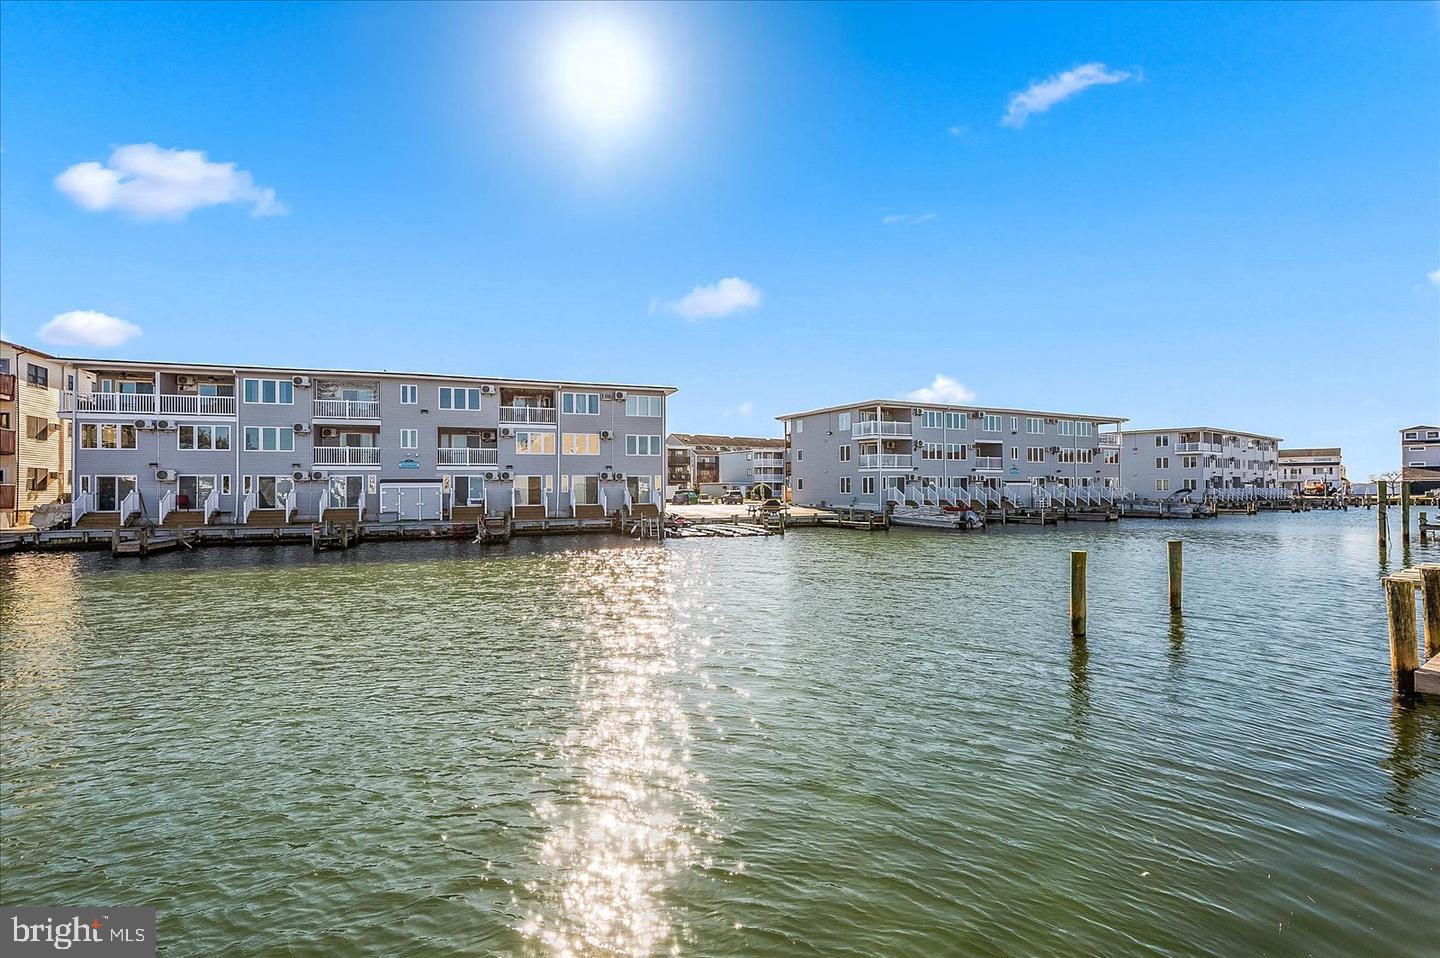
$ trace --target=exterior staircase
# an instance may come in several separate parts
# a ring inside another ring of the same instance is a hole
[[[82,515],[79,520],[75,523],[74,528],[79,529],[115,529],[120,528],[118,512],[112,511],[88,512]]]
[[[204,510],[180,510],[176,509],[168,513],[160,527],[168,529],[198,528],[204,525]]]

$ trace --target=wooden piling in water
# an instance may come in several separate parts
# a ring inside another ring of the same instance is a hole
[[[1419,536],[1419,540],[1421,544],[1427,543],[1428,531],[1427,527],[1428,523],[1428,513],[1421,510],[1418,514],[1419,524],[1418,522]]]
[[[1071,552],[1071,575],[1070,612],[1072,637],[1083,638],[1086,634],[1087,617],[1086,570],[1087,552],[1078,550]]]
[[[1382,479],[1377,481],[1377,498],[1376,502],[1378,534],[1378,547],[1379,553],[1383,557],[1387,550],[1387,522],[1386,517],[1387,495],[1387,481]]]
[[[1389,628],[1390,656],[1392,671],[1397,689],[1402,696],[1414,695],[1414,671],[1419,667],[1416,628],[1415,592],[1413,583],[1396,577],[1387,577],[1384,581],[1386,592],[1386,603]]]
[[[1169,607],[1172,612],[1179,612],[1182,608],[1182,571],[1183,565],[1181,540],[1169,540],[1168,548]]]
[[[1440,566],[1426,566],[1421,568],[1425,633],[1425,656],[1427,660],[1440,656]]]
[[[1410,482],[1400,481],[1401,536],[1402,547],[1408,547],[1410,540],[1410,515],[1411,507]]]

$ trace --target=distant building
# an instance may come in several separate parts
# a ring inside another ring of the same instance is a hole
[[[0,528],[28,525],[31,513],[37,507],[70,498],[72,469],[69,422],[59,416],[60,397],[63,390],[74,388],[75,364],[25,346],[0,340]]]
[[[1168,498],[1273,498],[1281,493],[1278,453],[1280,438],[1209,426],[1123,431],[1121,439],[1122,484],[1126,495],[1141,500],[1164,500]]]
[[[1330,495],[1348,492],[1349,485],[1340,447],[1306,448],[1279,449],[1280,486],[1291,493],[1311,495]]]
[[[713,492],[724,484],[745,486],[758,482],[768,482],[778,490],[783,487],[785,440],[778,438],[672,433],[667,440],[665,493],[667,498],[680,489]],[[722,467],[722,456],[728,459]]]
[[[1440,426],[1430,425],[1418,425],[1400,429],[1401,447],[1401,479],[1411,483],[1412,492],[1426,492],[1440,489]]]

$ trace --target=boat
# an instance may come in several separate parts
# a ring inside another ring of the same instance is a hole
[[[952,529],[978,529],[984,527],[984,519],[974,510],[966,508],[927,506],[896,505],[890,514],[890,522],[896,525],[929,528]]]

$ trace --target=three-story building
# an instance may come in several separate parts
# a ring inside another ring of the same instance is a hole
[[[1349,485],[1340,447],[1325,447],[1320,448],[1283,448],[1278,451],[1278,461],[1281,487],[1291,494],[1304,495],[1331,495],[1348,493]]]
[[[1126,496],[1137,500],[1160,501],[1175,498],[1237,500],[1281,498],[1278,450],[1281,438],[1208,426],[1161,429],[1124,430],[1121,435],[1122,480]]]
[[[77,371],[70,362],[29,347],[0,340],[0,528],[27,525],[36,508],[63,500],[70,495],[71,468],[69,423],[56,414],[61,392],[73,386]]]
[[[167,524],[241,523],[272,524],[330,518],[469,521],[510,510],[516,518],[607,516],[639,504],[661,504],[666,404],[673,387],[518,380],[432,374],[76,359],[77,367],[94,376],[94,388],[65,392],[60,410],[74,425],[75,519],[84,526],[124,524],[140,517]]]
[[[1430,425],[1418,425],[1400,429],[1401,457],[1401,479],[1411,483],[1411,490],[1416,493],[1440,490],[1440,426]]]

